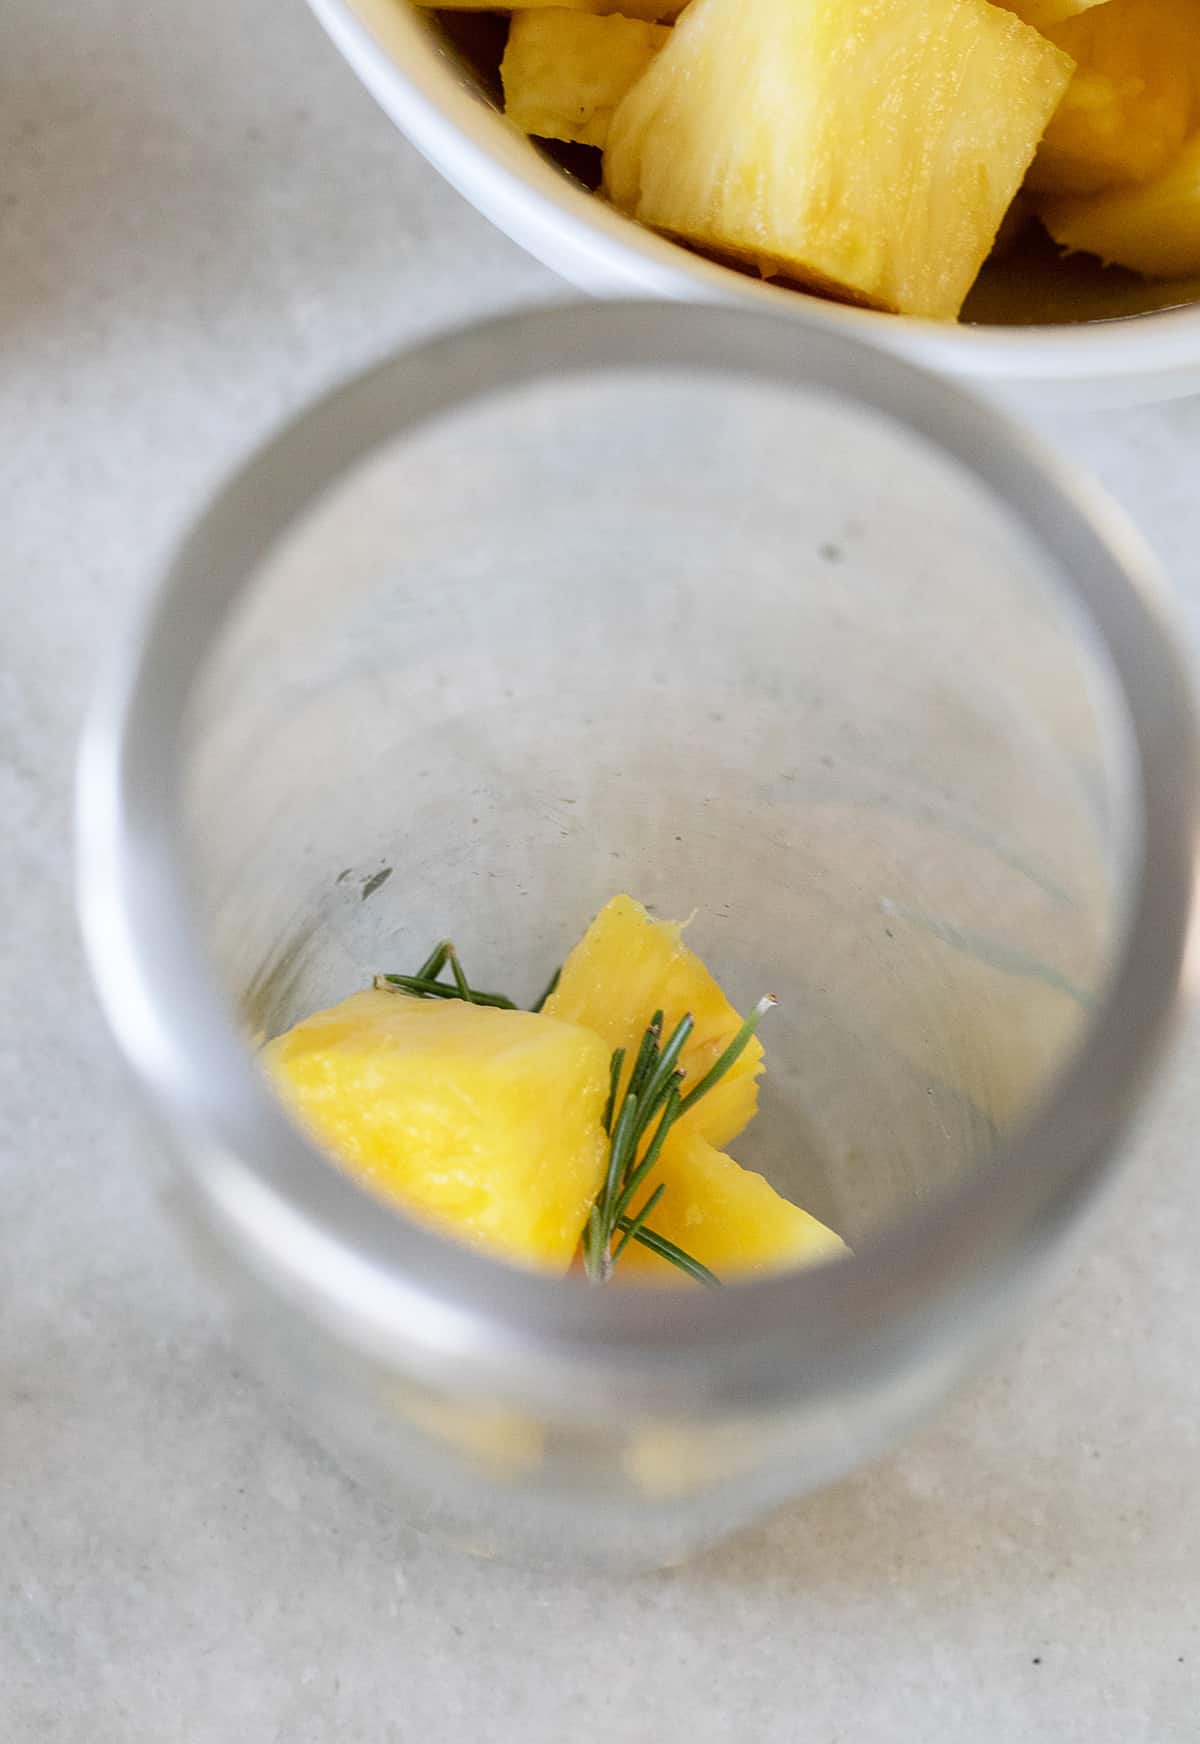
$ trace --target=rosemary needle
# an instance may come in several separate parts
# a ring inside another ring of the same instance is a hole
[[[655,1165],[661,1152],[666,1136],[678,1113],[678,1089],[674,1086],[650,1145],[641,1161],[629,1175],[617,1199],[613,1209],[614,1221],[618,1221],[626,1212],[633,1195]]]
[[[438,979],[449,954],[453,947],[450,940],[440,940],[425,962],[415,973],[415,979]]]
[[[680,1114],[686,1113],[691,1106],[716,1085],[741,1055],[766,1012],[778,1003],[774,994],[766,994],[756,1005],[753,1011],[723,1052],[700,1080],[681,1100]]]
[[[718,1285],[721,1281],[712,1271],[662,1235],[643,1225],[637,1229],[634,1239],[662,1258],[668,1261],[700,1282],[710,1286]],[[632,1220],[623,1217],[619,1225],[624,1231],[630,1227]]]
[[[643,1036],[627,1089],[627,1095],[640,1097],[647,1079],[655,1067],[665,1014],[660,1010],[655,1012]]]
[[[375,976],[375,987],[390,987],[421,997],[430,997],[452,1000],[466,1000],[470,1003],[503,1009],[516,1009],[514,1002],[503,995],[472,989],[466,994],[455,985],[445,983],[430,977],[410,976],[392,973]]]
[[[468,1003],[479,1003],[478,997],[474,994],[467,981],[458,956],[452,944],[448,948],[448,956],[455,984],[461,998]]]
[[[653,1209],[666,1191],[666,1183],[660,1183],[654,1190],[634,1218],[624,1219],[621,1225],[624,1231],[612,1255],[613,1263],[617,1260],[631,1239],[636,1238]]]
[[[610,1064],[610,1079],[608,1096],[603,1116],[604,1133],[611,1135],[613,1114],[615,1107],[619,1081],[625,1058],[625,1048],[618,1048],[614,1051]]]

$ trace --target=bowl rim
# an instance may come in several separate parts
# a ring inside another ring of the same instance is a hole
[[[854,307],[747,277],[684,248],[622,215],[557,168],[479,94],[418,8],[402,0],[307,0],[315,16],[373,96],[422,154],[480,211],[529,252],[581,289],[596,294],[716,301],[775,311],[861,337],[923,365],[980,381],[1114,384],[1145,373],[1160,378],[1200,366],[1200,303],[1074,325],[983,326],[933,321]]]
[[[701,1400],[707,1409],[804,1396],[892,1362],[898,1342],[961,1348],[1039,1255],[1049,1252],[1099,1183],[1161,1049],[1178,1000],[1194,901],[1200,768],[1191,688],[1154,566],[1126,522],[1033,436],[961,389],[823,326],[727,308],[610,301],[530,310],[452,333],[395,356],[302,411],[231,476],[185,537],[98,695],[83,738],[78,783],[78,902],[88,956],[107,1017],[148,1099],[177,1138],[181,1162],[224,1241],[270,1288],[361,1350],[443,1384],[451,1371],[479,1380],[499,1375],[530,1398],[577,1389],[598,1409]],[[722,371],[843,398],[903,425],[968,467],[1048,551],[1111,663],[1128,714],[1143,848],[1109,985],[1083,1042],[1026,1125],[985,1167],[861,1245],[855,1260],[707,1291],[605,1290],[513,1270],[410,1222],[331,1165],[289,1121],[249,1054],[205,956],[190,888],[182,803],[188,703],[205,661],[268,549],[323,493],[380,445],[418,431],[432,418],[550,376],[593,376],[626,369]]]

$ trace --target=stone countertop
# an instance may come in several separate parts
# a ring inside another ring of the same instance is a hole
[[[1094,1242],[1033,1330],[905,1449],[679,1571],[622,1581],[479,1565],[429,1545],[351,1485],[280,1420],[222,1343],[213,1306],[179,1253],[137,1152],[128,1088],[88,991],[71,913],[70,783],[76,732],[99,652],[191,513],[234,459],[311,394],[406,339],[487,311],[562,291],[448,190],[374,109],[296,0],[263,8],[235,0],[97,0],[73,9],[11,0],[0,12],[0,469],[5,481],[0,791],[6,849],[0,861],[0,1495],[0,1735],[7,1744],[448,1744],[452,1741],[815,1744],[1030,1744],[1189,1744],[1200,1735],[1200,1174],[1194,1166],[1200,1102],[1195,1033],[1187,1037]],[[1200,623],[1200,399],[1171,406],[1042,421],[1129,507],[1159,551],[1182,598],[1194,643]]]

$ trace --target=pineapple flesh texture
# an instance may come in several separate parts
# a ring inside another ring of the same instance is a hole
[[[623,16],[602,16],[559,8],[530,10],[513,16],[501,69],[506,114],[525,134],[603,148],[615,106],[647,68],[669,35],[667,27]]]
[[[1162,171],[1180,150],[1194,119],[1200,82],[1200,0],[1105,0],[1104,4],[1053,29],[1051,38],[1077,62],[1077,69],[1046,131],[1027,181],[1034,193],[1085,194],[1145,181]]]
[[[684,1092],[706,1073],[740,1029],[742,1020],[702,961],[682,943],[682,924],[652,919],[643,906],[627,895],[617,895],[605,906],[565,961],[557,988],[545,1005],[546,1014],[596,1031],[610,1053],[624,1047],[626,1054],[623,1082],[627,1082],[640,1041],[656,1010],[664,1011],[663,1040],[686,1013],[691,1013],[696,1025],[679,1061],[685,1072]],[[717,1147],[730,1142],[754,1116],[757,1108],[757,1077],[762,1068],[763,1047],[755,1035],[725,1077],[681,1119],[677,1131],[698,1134]]]
[[[376,989],[362,992],[308,1018],[266,1046],[260,1058],[271,1081],[295,1119],[343,1168],[375,1193],[452,1237],[521,1266],[565,1273],[606,1167],[607,1143],[602,1124],[611,1055],[598,1035],[545,1015],[420,999]]]
[[[1151,277],[1180,278],[1200,274],[1200,137],[1198,133],[1160,176],[1142,185],[1080,197],[1067,196],[1044,201],[1038,211],[1053,240],[1069,250],[1093,253],[1106,263],[1118,264]]]
[[[989,249],[1073,69],[1069,57],[1012,14],[982,0],[692,0],[664,49],[616,110],[604,159],[604,189],[615,206],[652,227],[696,246],[860,303],[916,316],[953,320]]]
[[[669,1136],[651,1185],[663,1184],[665,1191],[650,1217],[651,1226],[726,1281],[814,1264],[849,1253],[845,1244],[832,1230],[778,1194],[761,1175],[744,1168],[701,1136],[682,1127]],[[684,1273],[642,1245],[631,1241],[624,1249],[615,1273],[655,1283],[688,1282]]]

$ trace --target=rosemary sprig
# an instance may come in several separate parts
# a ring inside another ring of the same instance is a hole
[[[513,1000],[501,994],[470,987],[453,941],[441,940],[414,974],[385,973],[374,976],[374,985],[377,989],[392,987],[415,996],[465,1001],[473,1004],[511,1010],[519,1009]],[[557,985],[561,969],[558,969],[532,1010],[540,1011]],[[454,979],[449,983],[440,979],[448,962]]]
[[[464,1000],[470,1003],[504,1009],[517,1009],[513,1001],[503,995],[475,989],[461,990],[458,986],[445,983],[430,977],[409,976],[392,973],[375,976],[375,985],[393,987],[420,997],[430,997],[452,1000]]]
[[[631,1200],[655,1168],[673,1124],[724,1077],[744,1051],[766,1011],[777,1002],[772,994],[761,999],[715,1062],[686,1094],[680,1093],[685,1075],[677,1063],[695,1026],[691,1014],[684,1014],[663,1044],[664,1012],[656,1011],[642,1036],[624,1092],[620,1090],[627,1050],[618,1047],[611,1057],[609,1088],[602,1121],[610,1142],[605,1177],[580,1238],[585,1273],[593,1283],[608,1282],[617,1260],[631,1241],[636,1241],[706,1286],[720,1282],[712,1271],[649,1225],[647,1220],[666,1192],[665,1182],[655,1186],[635,1213]],[[472,988],[451,940],[441,940],[414,975],[388,973],[375,976],[375,987],[394,988],[414,996],[456,1000],[510,1010],[519,1009],[507,996]],[[558,984],[559,969],[531,1010],[540,1012]],[[440,979],[449,963],[452,981]]]
[[[593,1283],[606,1283],[629,1241],[637,1241],[703,1283],[719,1282],[710,1270],[650,1226],[647,1220],[666,1189],[663,1182],[653,1189],[637,1211],[632,1210],[633,1197],[651,1174],[674,1122],[724,1077],[745,1049],[775,997],[768,995],[757,1004],[713,1065],[686,1095],[680,1093],[685,1074],[676,1064],[695,1025],[689,1013],[680,1020],[664,1045],[662,1041],[663,1013],[656,1011],[642,1038],[623,1094],[618,1093],[626,1056],[624,1049],[614,1051],[603,1126],[611,1138],[606,1175],[580,1241],[586,1275]]]
[[[395,987],[415,996],[462,1000],[469,1003],[504,1009],[516,1009],[514,1002],[505,995],[474,989],[469,985],[453,942],[442,939],[414,975],[388,973],[375,976],[375,986]],[[448,984],[440,979],[448,961],[454,981]]]

